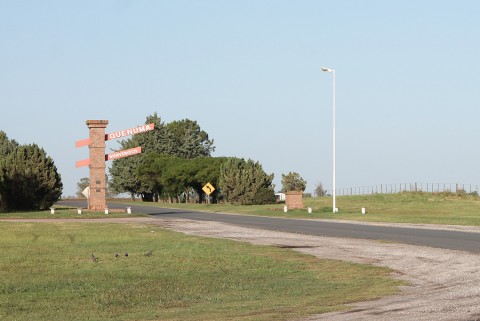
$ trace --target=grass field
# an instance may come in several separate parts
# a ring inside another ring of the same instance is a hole
[[[318,259],[290,250],[189,236],[146,225],[91,224],[85,223],[56,223],[55,218],[95,218],[135,216],[135,214],[86,212],[79,215],[75,208],[61,208],[53,215],[48,211],[24,213],[0,213],[1,218],[48,218],[51,224],[0,222],[0,243],[2,251],[0,258],[0,320],[286,320],[312,314],[344,309],[347,303],[372,299],[393,293],[401,283],[389,277],[390,270],[370,266]],[[309,214],[305,209],[283,212],[283,204],[252,206],[146,203],[134,202],[140,204],[212,211],[296,218],[315,218],[386,222],[397,222],[431,224],[480,225],[480,198],[471,195],[416,193],[336,197],[340,213],[332,214],[332,197],[304,198],[305,207],[312,207],[313,213]],[[367,208],[367,214],[361,214],[361,207]],[[144,256],[149,251],[153,251],[151,256]],[[97,261],[92,260],[92,252]]]
[[[308,214],[306,209],[300,210],[291,210],[286,213],[282,212],[284,204],[256,206],[237,206],[218,204],[207,205],[203,204],[181,204],[147,203],[136,202],[136,204],[152,205],[156,206],[193,209],[206,211],[282,217],[294,218],[337,219],[376,222],[390,222],[405,223],[463,225],[480,226],[480,200],[478,196],[443,193],[439,194],[406,192],[397,194],[378,194],[362,196],[345,196],[337,197],[337,205],[339,213],[332,214],[332,197],[304,198],[304,206],[312,208],[312,213]],[[366,207],[367,214],[361,214],[361,207]]]
[[[285,249],[183,235],[147,225],[69,223],[53,223],[30,223],[0,222],[0,241],[2,252],[0,256],[0,320],[221,320],[283,320],[345,308],[346,303],[376,298],[396,292],[400,282],[392,279],[388,269],[328,260],[322,260]]]

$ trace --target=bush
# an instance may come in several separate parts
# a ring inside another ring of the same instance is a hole
[[[285,192],[295,191],[299,191],[303,192],[306,188],[307,183],[298,173],[294,172],[288,172],[290,173],[286,175],[282,174],[282,179],[281,184],[282,182],[283,187],[282,191]]]

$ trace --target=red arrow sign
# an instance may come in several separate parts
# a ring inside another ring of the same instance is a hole
[[[88,139],[79,140],[75,142],[75,147],[79,147],[86,146],[90,145],[90,138],[86,138]]]
[[[131,156],[138,154],[140,154],[142,151],[141,147],[135,147],[137,148],[133,148],[125,150],[118,151],[107,155],[105,155],[105,160],[112,160],[126,157]]]
[[[91,162],[89,158],[87,159],[81,160],[76,162],[76,168],[77,168],[90,165]]]
[[[128,129],[118,131],[111,133],[105,135],[105,141],[116,139],[117,139],[128,136],[153,130],[155,123],[150,123],[152,124],[148,124]],[[86,139],[79,140],[75,142],[75,147],[80,147],[87,146],[91,144],[90,138],[86,138]]]
[[[119,151],[109,154],[105,155],[105,160],[113,160],[126,157],[132,156],[138,154],[140,154],[142,151],[141,147],[137,147],[129,149]],[[87,159],[81,160],[76,162],[76,168],[90,165],[91,161],[89,158]]]
[[[148,124],[124,130],[114,132],[106,135],[105,140],[110,140],[117,139],[128,136],[148,131],[152,131],[154,128],[154,123],[150,123],[152,124]]]

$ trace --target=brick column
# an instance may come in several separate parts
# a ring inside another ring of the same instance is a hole
[[[286,194],[286,204],[289,210],[290,209],[300,209],[304,208],[303,201],[303,192],[301,191],[292,191],[284,193]]]
[[[105,129],[108,124],[108,120],[87,120],[86,123],[89,129],[90,145],[90,201],[89,208],[90,210],[101,211],[105,210],[106,206],[106,187],[105,170],[106,166],[105,161]]]

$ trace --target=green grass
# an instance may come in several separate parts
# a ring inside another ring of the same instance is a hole
[[[286,213],[283,212],[283,204],[256,206],[237,206],[221,204],[206,205],[202,204],[181,204],[147,203],[142,204],[164,207],[184,208],[214,212],[234,213],[293,218],[306,218],[352,220],[374,222],[389,222],[406,223],[459,225],[480,226],[480,198],[476,196],[447,193],[436,194],[432,193],[420,193],[407,192],[395,194],[378,194],[362,196],[345,196],[337,197],[337,205],[340,213],[332,214],[332,197],[304,198],[304,207],[312,207],[312,214],[308,214],[306,210],[290,210]],[[366,207],[367,212],[365,216],[361,214],[361,207]],[[137,205],[142,203],[136,202]]]
[[[347,303],[378,298],[396,292],[400,282],[391,278],[389,269],[329,260],[322,260],[286,249],[184,235],[148,225],[68,223],[28,223],[0,222],[0,241],[2,252],[0,259],[0,320],[259,320],[285,320],[312,314],[344,309]],[[154,255],[148,257],[143,254],[151,249]],[[92,253],[99,259],[96,263],[91,259]],[[124,257],[125,250],[130,254]],[[115,257],[117,251],[121,256]]]

